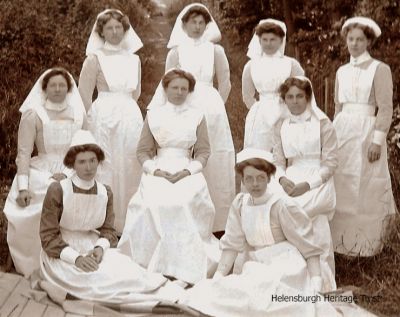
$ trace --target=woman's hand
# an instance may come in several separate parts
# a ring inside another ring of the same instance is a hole
[[[80,256],[76,259],[75,264],[77,267],[85,272],[92,272],[97,270],[98,268],[98,264],[92,254],[84,256]]]
[[[160,170],[162,169],[157,169],[153,174],[153,175],[158,177],[162,177],[168,180],[169,182],[172,176],[172,174],[166,171]]]
[[[289,196],[294,197],[300,196],[304,194],[305,193],[310,190],[310,186],[307,182],[303,182],[295,185],[295,186],[291,192],[292,193],[288,193]]]
[[[172,183],[175,183],[184,178],[192,174],[186,169],[183,170],[178,172],[172,175],[170,180],[168,180]]]
[[[284,190],[288,195],[290,195],[295,187],[296,186],[295,183],[290,180],[286,177],[285,178],[284,176],[279,179],[279,182]]]
[[[375,144],[376,143],[371,143],[368,149],[368,159],[370,163],[372,163],[377,160],[379,160],[381,153],[381,145]]]
[[[98,246],[96,246],[90,254],[91,254],[91,255],[95,260],[98,264],[102,261],[103,256],[104,252],[102,247]]]
[[[59,182],[60,181],[68,177],[65,174],[61,173],[56,173],[52,175],[52,178]]]
[[[20,190],[16,199],[17,204],[21,207],[25,207],[29,206],[32,196],[28,190]]]

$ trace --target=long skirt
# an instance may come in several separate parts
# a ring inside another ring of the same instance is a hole
[[[359,113],[340,112],[333,122],[338,138],[338,153],[339,165],[334,176],[337,198],[336,212],[331,223],[333,243],[336,252],[354,256],[371,256],[377,254],[381,249],[388,222],[396,209],[393,196],[388,166],[386,142],[382,145],[380,159],[372,163],[369,162],[367,157],[368,149],[372,141],[376,117]]]
[[[211,154],[203,171],[204,176],[206,179],[209,191],[216,210],[213,228],[213,232],[224,230],[226,223],[230,206],[235,196],[235,173],[234,169],[235,161],[235,152],[230,128],[228,119],[223,101],[217,90],[210,85],[198,82],[194,91],[191,97],[191,103],[201,109],[204,113],[206,118],[211,150]]]
[[[42,206],[48,187],[54,179],[51,178],[53,174],[63,172],[62,157],[51,157],[50,155],[44,154],[32,158],[30,163],[29,180],[29,190],[32,195],[29,206],[21,207],[17,204],[16,199],[19,193],[17,181],[17,176],[14,178],[11,189],[7,197],[4,208],[4,212],[8,220],[7,237],[10,253],[17,271],[27,277],[35,270],[39,268],[39,258],[41,247],[40,235],[39,235]]]
[[[250,253],[250,260],[244,264],[242,273],[238,275],[234,274],[217,279],[201,281],[188,291],[186,298],[182,300],[183,303],[208,315],[221,317],[266,316],[338,316],[333,306],[314,294],[310,281],[310,277],[305,260],[297,249],[288,242],[282,242]],[[288,298],[293,295],[292,299]]]
[[[132,197],[128,207],[126,224],[118,246],[124,254],[128,255],[136,262],[152,272],[158,272],[192,284],[213,274],[219,260],[220,252],[218,246],[218,240],[211,234],[215,211],[208,190],[203,174],[199,173],[184,178],[173,185],[164,178],[143,174],[138,192]]]
[[[51,258],[43,250],[41,253],[41,273],[45,280],[51,284],[59,293],[69,294],[77,298],[96,302],[108,305],[134,304],[148,302],[156,302],[162,300],[175,300],[180,296],[181,292],[175,285],[168,285],[167,279],[160,274],[150,273],[135,263],[127,256],[121,254],[119,250],[114,248],[110,248],[105,250],[102,260],[97,270],[90,272],[85,272],[81,270],[74,265],[66,262],[58,258]],[[80,232],[66,231],[75,238],[70,239],[63,234],[63,238],[68,242],[70,246],[84,254],[84,249],[88,250],[93,249],[95,242],[98,238],[97,234],[93,232]]]
[[[97,177],[99,182],[109,185],[114,193],[113,198],[113,208],[115,215],[115,227],[117,232],[121,233],[124,226],[127,208],[129,200],[136,191],[141,178],[141,166],[136,157],[136,149],[143,124],[143,118],[139,108],[135,101],[129,94],[108,92],[100,92],[88,115],[89,127],[99,145],[105,153],[105,161],[99,166]]]
[[[300,196],[294,197],[288,197],[279,184],[279,191],[288,198],[296,202],[299,206],[303,208],[312,221],[314,235],[319,246],[323,249],[323,253],[320,257],[321,273],[323,281],[323,291],[331,291],[336,289],[335,274],[335,267],[333,246],[329,222],[332,218],[335,211],[336,197],[333,177],[320,186],[309,191]],[[295,165],[288,167],[286,171],[287,177],[295,183],[304,182],[305,179],[312,178],[315,174],[319,174],[319,163],[316,161],[302,160],[298,160]],[[273,189],[278,190],[277,181]]]

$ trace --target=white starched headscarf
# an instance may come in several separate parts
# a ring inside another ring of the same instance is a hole
[[[274,165],[273,153],[260,149],[252,148],[246,148],[236,154],[236,164],[240,163],[247,160],[256,158],[265,160],[269,163]]]
[[[373,31],[376,37],[379,37],[381,34],[381,30],[377,23],[373,20],[369,18],[360,16],[356,17],[354,17],[346,20],[342,27],[342,30],[347,27],[353,24],[358,24],[366,26],[371,28]]]
[[[155,109],[156,108],[165,105],[168,101],[168,99],[164,88],[162,85],[162,79],[161,79],[151,100],[148,106],[147,105],[147,110]],[[192,93],[189,93],[186,98],[185,103],[190,104],[191,102]],[[174,70],[180,68],[171,68],[166,71],[163,77],[168,73]]]
[[[57,68],[50,68],[43,73],[36,82],[28,95],[21,106],[19,110],[22,113],[30,109],[37,109],[40,107],[44,107],[47,99],[47,94],[42,88],[42,83],[44,76],[54,69],[59,69]],[[71,74],[67,72],[70,79],[72,85],[70,90],[66,96],[66,102],[68,106],[73,106],[74,108],[82,110],[82,113],[85,114],[86,112],[85,108],[74,79]]]
[[[259,37],[255,32],[248,46],[247,56],[251,59],[259,57],[261,57],[263,53],[262,46],[261,48],[260,39]],[[281,21],[275,19],[267,18],[269,19],[264,19],[259,21],[258,25],[260,25],[264,23],[271,23],[276,25],[280,27],[283,31],[285,35],[282,39],[282,43],[279,49],[278,50],[280,56],[283,56],[285,51],[286,41],[286,37],[287,29],[285,23]]]
[[[105,45],[105,41],[99,34],[96,30],[97,22],[101,16],[110,12],[116,12],[124,16],[124,15],[120,10],[114,9],[106,9],[97,15],[96,21],[93,26],[87,45],[86,50],[86,55],[93,54],[100,49]],[[131,25],[130,25],[128,30],[125,33],[122,39],[120,44],[121,48],[129,52],[130,53],[134,53],[140,49],[143,45],[142,41],[133,29]]]
[[[221,39],[221,33],[214,19],[209,11],[207,7],[202,4],[198,3],[193,3],[186,6],[180,13],[176,19],[175,24],[171,33],[169,41],[166,48],[170,48],[184,44],[189,43],[193,41],[187,34],[184,29],[183,25],[182,18],[192,7],[197,6],[204,8],[209,14],[211,18],[211,20],[207,25],[205,30],[199,41],[207,41],[215,43],[219,42]]]
[[[291,78],[294,78],[298,79],[302,81],[306,81],[310,83],[312,91],[312,94],[310,102],[307,107],[315,118],[319,120],[328,119],[327,115],[318,107],[315,97],[311,81],[310,80],[310,79],[304,76],[295,76]]]

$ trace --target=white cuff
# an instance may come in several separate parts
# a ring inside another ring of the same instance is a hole
[[[309,185],[311,190],[318,187],[323,183],[322,179],[320,175],[314,175],[313,177],[309,177],[306,181]]]
[[[100,246],[98,247],[102,247],[104,253],[109,247],[110,249],[110,243],[108,239],[104,238],[100,238],[96,241],[95,246],[95,247]]]
[[[61,251],[60,255],[60,259],[66,262],[71,264],[75,264],[76,259],[81,255],[78,252],[72,248],[68,246]]]
[[[192,175],[193,175],[202,171],[203,167],[201,163],[200,162],[196,160],[192,160],[186,168],[191,174]]]
[[[379,144],[377,145],[381,145],[385,142],[386,138],[386,133],[382,131],[378,130],[375,130],[373,135],[373,139],[372,143]]]
[[[155,161],[151,159],[149,159],[144,162],[142,166],[144,172],[148,173],[149,174],[153,175],[156,169],[157,169]]]
[[[29,176],[27,175],[17,175],[17,179],[18,189],[19,191],[24,190],[28,190],[29,186]]]

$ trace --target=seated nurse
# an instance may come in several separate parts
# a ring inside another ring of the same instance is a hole
[[[247,148],[237,154],[236,170],[249,193],[239,193],[231,205],[225,233],[220,242],[221,259],[213,279],[200,282],[188,291],[187,298],[181,302],[212,316],[315,316],[315,307],[310,303],[298,303],[294,302],[280,303],[273,300],[272,295],[287,295],[314,294],[322,290],[322,282],[320,264],[320,256],[323,252],[316,241],[311,220],[303,210],[290,200],[285,202],[280,194],[275,194],[269,187],[269,182],[275,171],[272,154],[260,149]],[[238,255],[243,252],[246,254],[242,272],[238,274],[229,274]],[[325,308],[326,316],[332,316],[332,307]]]
[[[163,76],[162,89],[164,102],[149,109],[138,145],[137,156],[144,170],[138,191],[134,194],[129,203],[125,227],[118,246],[126,254],[132,257],[134,261],[153,272],[159,272],[169,277],[181,281],[182,285],[193,284],[213,273],[219,258],[218,242],[212,233],[215,211],[204,176],[202,172],[210,154],[210,148],[205,117],[202,111],[190,105],[186,98],[194,90],[195,82],[194,76],[184,70],[172,69]]]
[[[290,112],[289,118],[278,120],[275,130],[275,136],[274,157],[277,168],[276,179],[287,196],[302,207],[313,222],[313,229],[319,239],[319,243],[324,252],[321,258],[321,267],[325,291],[330,291],[336,288],[335,278],[333,248],[329,220],[333,218],[336,202],[336,194],[333,179],[333,175],[337,165],[337,140],[335,131],[332,123],[329,119],[317,106],[310,81],[306,77],[299,76],[287,78],[280,88],[281,97],[286,104]]]
[[[149,273],[115,248],[117,241],[116,231],[113,226],[115,216],[113,210],[113,195],[109,186],[101,184],[95,180],[98,166],[105,158],[103,150],[99,147],[91,133],[87,131],[79,130],[72,139],[71,145],[64,159],[64,164],[74,170],[73,176],[58,182],[53,182],[49,187],[44,200],[40,226],[40,234],[42,246],[41,259],[41,275],[46,280],[40,284],[48,293],[51,298],[59,298],[63,296],[71,295],[75,298],[93,301],[107,305],[116,304],[132,305],[139,302],[176,299],[173,289],[177,289],[162,274]]]

